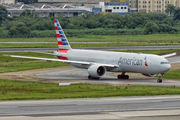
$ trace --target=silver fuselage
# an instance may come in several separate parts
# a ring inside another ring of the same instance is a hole
[[[164,73],[170,70],[171,66],[168,60],[161,56],[149,54],[135,53],[116,52],[101,51],[89,50],[84,50],[72,49],[65,53],[58,53],[56,54],[61,54],[61,56],[64,56],[68,58],[68,60],[81,61],[89,62],[93,63],[106,64],[111,64],[119,66],[114,68],[112,67],[106,67],[107,71],[116,72],[131,72],[147,74],[157,74]],[[89,66],[90,65],[81,64],[71,63],[69,64],[78,68],[86,68],[86,70]]]

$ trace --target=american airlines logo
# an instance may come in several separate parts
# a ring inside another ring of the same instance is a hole
[[[147,61],[147,57],[145,57],[145,66],[148,66]]]
[[[136,59],[135,56],[133,59],[123,58],[121,57],[118,62],[119,65],[127,65],[138,66],[142,66],[143,62],[144,61],[140,59]]]

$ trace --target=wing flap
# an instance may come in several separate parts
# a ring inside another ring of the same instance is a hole
[[[33,57],[25,56],[11,55],[4,54],[3,56],[8,56],[12,57],[21,58],[34,59],[41,60],[50,61],[48,62],[53,61],[57,61],[67,63],[72,63],[83,64],[87,65],[98,64],[102,66],[109,67],[119,67],[117,65],[109,64],[103,64],[91,62],[76,61],[70,60],[65,60],[57,59],[47,58]]]

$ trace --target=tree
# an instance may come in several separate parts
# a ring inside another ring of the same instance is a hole
[[[35,12],[35,10],[26,9],[19,15],[22,16],[26,16],[37,17],[38,15],[39,14]]]
[[[5,20],[7,17],[8,11],[7,10],[4,6],[0,5],[0,24],[1,26],[1,22]]]
[[[174,5],[170,4],[167,5],[169,6],[167,6],[165,11],[167,14],[168,12],[170,16],[174,13],[176,9]]]
[[[159,28],[156,23],[150,21],[149,23],[148,21],[144,27],[144,33],[147,34],[152,34],[158,32]]]
[[[179,8],[175,10],[174,16],[174,20],[180,20],[180,8]]]

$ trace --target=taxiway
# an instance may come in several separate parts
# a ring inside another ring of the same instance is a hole
[[[134,120],[139,119],[148,120],[153,118],[154,119],[164,120],[168,118],[168,119],[175,120],[180,118],[180,96],[176,95],[174,96],[159,96],[137,97],[123,97],[101,98],[96,98],[74,99],[67,99],[45,100],[23,101],[16,101],[0,102],[0,119],[10,119],[14,120],[17,119],[21,120],[26,119],[26,120],[35,119],[50,119],[83,120],[90,120],[94,119],[103,120],[130,119]]]

